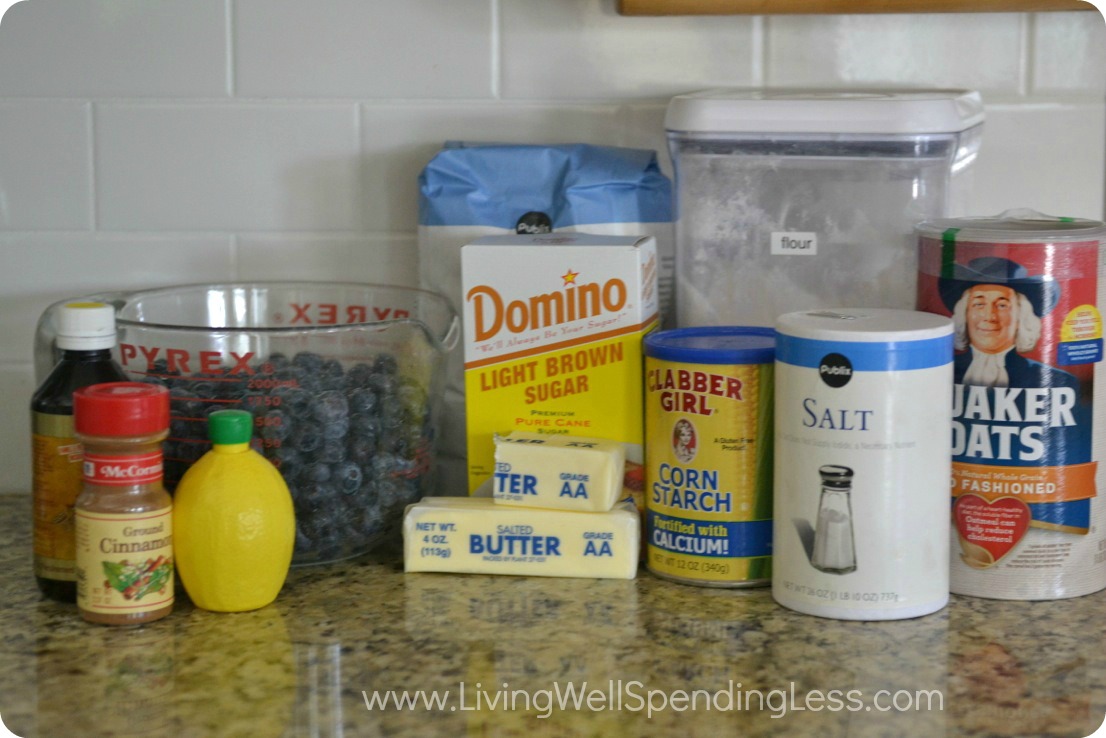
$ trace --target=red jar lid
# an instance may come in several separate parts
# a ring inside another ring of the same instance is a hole
[[[132,382],[115,382],[92,385],[78,390],[74,394],[74,423],[76,432],[84,435],[108,437],[122,437],[152,435],[166,430],[169,425],[170,406],[168,389],[162,386]]]

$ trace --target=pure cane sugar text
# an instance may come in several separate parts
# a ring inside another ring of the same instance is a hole
[[[462,251],[465,349],[465,383],[470,493],[495,472],[494,437],[522,431],[549,436],[565,435],[584,436],[622,443],[626,453],[626,477],[631,488],[640,473],[642,458],[642,337],[657,325],[656,253],[653,238],[613,237],[574,234],[566,235],[486,237],[464,247]]]

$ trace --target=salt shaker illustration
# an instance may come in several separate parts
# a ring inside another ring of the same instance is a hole
[[[816,525],[811,563],[818,570],[829,573],[844,574],[856,571],[856,560],[850,495],[854,471],[849,466],[825,465],[819,468],[822,488]]]

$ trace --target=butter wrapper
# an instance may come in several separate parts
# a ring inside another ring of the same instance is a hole
[[[497,503],[518,506],[596,512],[608,512],[623,496],[624,449],[621,443],[602,439],[557,435],[553,436],[515,431],[507,436],[495,436],[496,469],[493,479],[493,497]]]
[[[488,498],[428,497],[406,508],[403,527],[405,572],[440,572],[595,578],[631,579],[636,576],[640,541],[640,518],[633,504],[627,501],[607,512],[591,513],[518,507],[499,504]]]

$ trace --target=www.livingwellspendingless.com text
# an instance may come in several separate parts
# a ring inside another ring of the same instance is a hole
[[[786,688],[760,689],[746,688],[730,679],[725,687],[715,690],[665,690],[649,688],[639,680],[611,680],[600,684],[574,681],[554,682],[546,689],[515,689],[505,682],[489,688],[478,682],[473,686],[460,681],[456,690],[362,690],[363,699],[367,710],[466,712],[483,711],[532,711],[538,719],[548,718],[555,712],[581,711],[646,713],[647,719],[665,711],[767,712],[771,718],[781,718],[794,712],[870,712],[943,711],[945,695],[939,690],[878,690],[869,697],[860,689],[799,690],[793,682]]]

